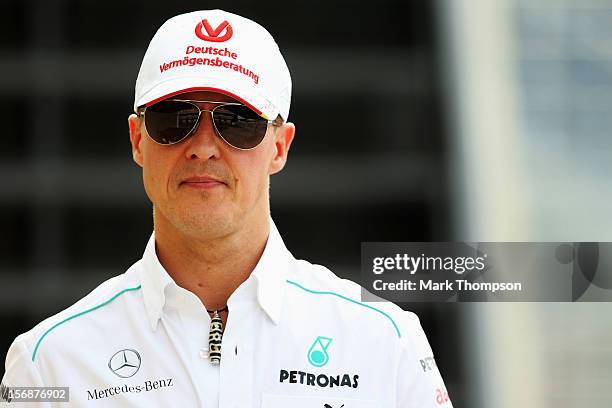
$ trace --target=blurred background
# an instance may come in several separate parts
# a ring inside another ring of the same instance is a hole
[[[272,0],[223,2],[189,1],[4,0],[0,20],[0,117],[3,143],[0,149],[0,361],[15,336],[78,300],[106,278],[122,273],[140,257],[152,229],[150,205],[142,187],[139,168],[132,162],[127,127],[136,76],[148,42],[161,23],[173,15],[198,9],[220,7],[258,21],[276,37],[293,76],[293,93],[290,120],[298,126],[287,168],[272,179],[272,215],[293,255],[328,266],[340,276],[359,280],[360,241],[612,241],[612,220],[607,211],[612,194],[612,138],[612,0],[381,0],[371,3],[342,0],[291,2]],[[456,408],[539,407],[612,407],[612,307],[606,303],[443,304],[402,304],[419,315]]]

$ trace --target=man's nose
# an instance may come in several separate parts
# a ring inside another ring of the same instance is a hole
[[[197,127],[187,140],[186,157],[189,159],[196,159],[198,158],[204,160],[208,159],[219,158],[220,154],[219,144],[220,140],[219,136],[217,134],[213,124],[211,111],[202,110]]]

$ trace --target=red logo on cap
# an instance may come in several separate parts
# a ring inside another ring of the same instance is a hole
[[[204,19],[195,26],[195,32],[196,36],[205,41],[218,42],[223,42],[228,40],[233,35],[233,31],[231,26],[226,19],[214,30],[206,19]],[[227,30],[223,36],[218,36],[225,30]],[[204,27],[206,34],[202,30]]]

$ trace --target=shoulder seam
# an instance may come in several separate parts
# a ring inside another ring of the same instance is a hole
[[[38,349],[43,339],[53,330],[64,323],[82,315],[86,314],[106,305],[124,293],[129,291],[133,291],[141,289],[141,285],[137,285],[139,286],[124,289],[117,293],[109,299],[104,302],[84,311],[80,312],[62,320],[54,325],[50,328],[44,332],[37,342],[32,354],[31,360],[34,362],[36,355]]]
[[[393,325],[396,332],[397,332],[398,338],[401,338],[401,334],[399,329],[393,318],[383,311],[379,309],[359,301],[350,298],[332,291],[320,291],[309,289],[291,280],[287,279],[286,282],[295,286],[307,292],[315,294],[328,295],[332,295],[356,304],[373,310],[383,315],[390,320]]]

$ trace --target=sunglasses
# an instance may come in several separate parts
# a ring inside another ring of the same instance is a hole
[[[203,112],[210,112],[215,130],[220,137],[229,145],[240,150],[247,150],[255,148],[261,143],[265,136],[268,124],[279,126],[283,123],[280,117],[274,120],[268,120],[260,116],[247,106],[241,103],[174,99],[167,99],[138,110],[138,116],[143,117],[146,130],[150,137],[158,144],[167,145],[177,144],[195,132],[200,121]],[[206,103],[215,105],[212,110],[201,109],[196,103]]]

